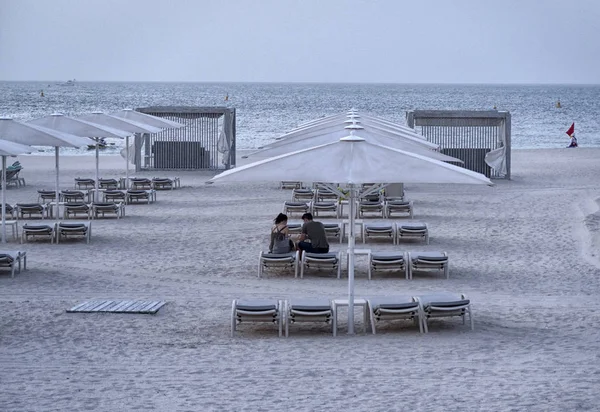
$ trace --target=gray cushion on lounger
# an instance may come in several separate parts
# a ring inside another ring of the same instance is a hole
[[[23,226],[24,229],[31,230],[52,230],[52,227],[47,225],[27,225],[27,224]]]
[[[330,252],[328,253],[313,253],[305,252],[305,256],[308,257],[315,259],[329,259],[336,258],[337,260],[338,255],[335,253]]]
[[[439,292],[441,293],[436,293],[418,296],[419,300],[426,306],[431,302],[438,302],[436,303],[445,302],[455,302],[463,300],[461,294],[455,293],[449,293]]]
[[[323,223],[324,228],[327,229],[339,229],[339,225],[336,223]]]
[[[295,299],[290,304],[291,309],[296,310],[309,312],[312,311],[317,312],[326,311],[331,309],[331,304],[328,299],[316,298],[310,299]]]
[[[423,230],[427,228],[425,224],[421,223],[404,223],[398,226],[401,229],[409,229],[414,230],[419,229],[423,229]]]
[[[263,311],[272,310],[277,308],[277,304],[272,301],[266,300],[244,300],[242,301],[238,301],[236,305],[237,309],[248,311]]]
[[[419,252],[411,256],[414,259],[420,259],[430,261],[444,261],[448,259],[448,257],[443,255],[442,253],[436,252]]]
[[[391,261],[395,260],[404,259],[404,255],[396,253],[397,254],[391,253],[387,253],[389,254],[382,253],[384,254],[372,254],[371,257],[373,260],[386,261]]]
[[[285,205],[290,206],[306,206],[308,205],[304,202],[290,202],[286,201],[285,204]]]
[[[470,303],[470,300],[466,299],[468,300],[462,300],[443,302],[435,302],[431,301],[424,305],[426,307],[432,306],[439,307],[450,307],[461,306],[466,305]]]
[[[288,253],[285,253],[279,254],[273,253],[264,253],[263,252],[262,257],[265,257],[275,259],[280,259],[285,258],[294,257],[295,253],[296,252],[292,252]]]
[[[366,230],[371,230],[382,231],[387,230],[385,231],[390,231],[392,230],[392,226],[390,225],[367,225],[366,228]]]
[[[402,309],[414,307],[418,307],[418,303],[413,301],[412,298],[399,296],[400,297],[382,297],[369,299],[373,309],[381,308],[384,309]]]
[[[11,263],[15,260],[14,259],[12,256],[5,254],[0,254],[0,262]]]

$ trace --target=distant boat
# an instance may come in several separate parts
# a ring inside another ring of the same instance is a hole
[[[76,81],[75,79],[71,80],[67,80],[66,82],[60,83],[56,83],[57,85],[70,86],[74,86]]]

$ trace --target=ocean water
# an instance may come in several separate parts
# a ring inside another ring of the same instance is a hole
[[[0,82],[0,116],[25,121],[57,112],[69,115],[75,115],[97,111],[110,112],[122,109],[161,105],[224,106],[237,108],[237,148],[252,149],[267,143],[303,122],[353,108],[404,124],[406,111],[415,109],[488,110],[494,108],[509,111],[512,116],[512,147],[522,149],[565,147],[570,141],[565,133],[573,121],[576,125],[576,133],[580,146],[600,147],[600,85],[461,85],[405,84],[229,83],[147,83],[125,82],[77,82],[72,87],[53,82]],[[124,146],[123,141],[112,141],[116,144],[102,153],[115,153]],[[92,154],[85,150],[65,149],[64,154]],[[555,107],[558,100],[562,108]]]

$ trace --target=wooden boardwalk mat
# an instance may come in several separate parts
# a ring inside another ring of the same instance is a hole
[[[123,301],[103,300],[95,300],[81,303],[67,310],[70,313],[93,313],[97,312],[120,313],[153,314],[157,313],[160,308],[167,303],[164,301],[137,301],[127,300]]]

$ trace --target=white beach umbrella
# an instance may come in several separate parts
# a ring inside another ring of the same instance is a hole
[[[458,163],[463,163],[462,160],[446,155],[409,140],[401,139],[384,134],[379,133],[373,130],[369,131],[358,124],[354,124],[335,131],[321,134],[317,133],[303,139],[287,139],[279,141],[277,143],[247,155],[246,157],[272,157],[302,149],[315,146],[334,142],[350,134],[356,133],[369,142],[418,154],[442,161]]]
[[[125,138],[129,133],[125,131],[106,126],[101,125],[84,120],[71,117],[58,113],[29,121],[28,123],[71,134],[78,136],[92,138]],[[96,179],[96,189],[98,188]],[[97,196],[97,190],[94,195]]]
[[[130,121],[136,122],[161,129],[171,129],[185,127],[185,124],[154,116],[139,112],[132,109],[124,109],[119,111],[110,113],[110,115]],[[126,148],[127,168],[126,172],[128,178],[129,168],[129,145],[126,141]]]
[[[369,182],[467,184],[481,184],[492,185],[491,181],[483,175],[472,171],[420,155],[372,143],[357,136],[349,136],[335,142],[309,148],[259,161],[237,168],[226,171],[213,177],[211,181],[233,182],[293,180],[300,181],[326,181],[348,184],[350,191],[350,233],[348,247],[349,264],[348,273],[349,278],[348,289],[349,302],[348,321],[348,332],[353,334],[354,322],[353,306],[354,302],[354,208],[356,185]]]
[[[0,121],[0,139],[6,140],[26,145],[41,146],[51,146],[55,148],[56,187],[55,186],[56,196],[56,200],[58,203],[59,193],[59,147],[78,147],[86,145],[89,141],[89,138],[82,137],[27,123],[22,123],[11,119],[3,118]],[[58,206],[57,208],[57,218],[58,216]]]
[[[168,129],[185,127],[185,124],[173,121],[155,116],[150,115],[139,112],[132,109],[125,109],[115,112],[111,112],[110,115],[128,120],[129,120],[164,129]]]
[[[5,194],[7,181],[6,180],[6,160],[7,156],[15,156],[21,154],[30,153],[34,150],[29,146],[5,140],[0,140],[0,155],[2,159],[1,201],[2,207],[1,217],[2,221],[1,234],[1,243],[6,243],[6,196]]]
[[[88,121],[93,123],[111,127],[128,132],[131,134],[138,133],[158,133],[164,129],[137,122],[99,112],[91,112],[93,113],[77,116],[76,118]],[[129,181],[129,135],[127,135],[126,138],[126,187],[128,187]],[[99,147],[97,141],[96,148],[96,189],[98,189],[99,173]]]

